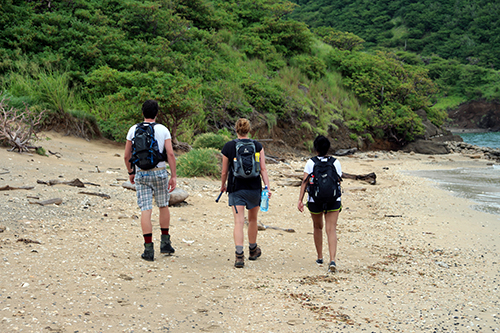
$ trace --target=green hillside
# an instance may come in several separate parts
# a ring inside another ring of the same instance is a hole
[[[0,90],[2,99],[11,107],[22,109],[27,105],[33,111],[50,110],[44,122],[48,125],[64,125],[77,134],[84,127],[98,126],[101,133],[114,140],[123,141],[128,127],[141,119],[140,106],[145,99],[154,98],[161,104],[160,120],[171,129],[174,139],[191,143],[197,134],[229,129],[238,117],[245,116],[264,126],[272,134],[275,128],[282,127],[294,131],[283,140],[299,138],[301,147],[307,148],[313,135],[322,134],[335,138],[342,133],[354,144],[362,142],[369,143],[378,138],[390,140],[403,144],[414,139],[422,130],[421,119],[413,112],[419,109],[427,110],[429,118],[437,125],[443,124],[444,112],[428,108],[435,102],[436,86],[429,78],[429,72],[416,61],[412,64],[409,56],[388,52],[368,53],[359,51],[363,42],[355,35],[334,33],[327,31],[312,33],[306,24],[289,18],[295,7],[292,2],[273,0],[156,0],[152,1],[114,0],[29,1],[5,0],[0,5]]]
[[[366,51],[383,50],[393,52],[402,61],[425,69],[439,90],[433,108],[437,111],[455,107],[461,103],[477,99],[496,100],[500,99],[500,23],[500,2],[478,0],[464,1],[449,0],[439,1],[421,0],[417,1],[403,0],[386,1],[338,0],[296,0],[298,7],[290,14],[291,18],[307,23],[313,30],[319,32],[326,27],[341,33],[355,34],[361,40]]]
[[[499,1],[473,0],[464,1],[458,0],[443,0],[439,1],[423,0],[386,0],[376,1],[354,0],[294,0],[299,6],[291,16],[295,19],[303,21],[312,27],[328,26],[343,31],[352,32],[365,40],[367,47],[377,46],[390,47],[395,47],[418,53],[424,56],[436,55],[445,59],[455,59],[464,64],[478,64],[484,67],[493,67],[500,70],[500,5]]]

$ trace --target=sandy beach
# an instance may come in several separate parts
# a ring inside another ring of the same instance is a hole
[[[135,192],[120,186],[128,178],[123,163],[123,145],[100,140],[87,141],[49,131],[41,145],[50,152],[48,157],[0,150],[0,188],[30,186],[34,188],[0,191],[0,332],[422,332],[497,332],[500,326],[499,263],[500,217],[470,209],[472,203],[438,188],[431,181],[413,176],[407,171],[469,167],[486,167],[491,161],[460,154],[430,156],[397,152],[371,152],[339,157],[343,171],[352,174],[377,173],[377,185],[346,179],[343,185],[343,210],[339,217],[337,274],[327,273],[327,266],[317,266],[310,215],[296,210],[299,188],[285,185],[292,174],[301,174],[305,163],[304,156],[285,156],[286,162],[268,165],[273,193],[269,212],[259,214],[259,221],[265,225],[295,230],[291,232],[268,228],[259,232],[258,241],[264,254],[256,261],[246,261],[244,269],[234,269],[233,217],[225,194],[216,204],[220,181],[202,178],[178,178],[178,186],[190,194],[185,203],[171,208],[171,232],[175,256],[159,255],[158,209],[153,210],[155,262],[142,261],[143,243]],[[77,178],[85,184],[85,189],[64,184],[46,185],[49,180],[71,181]],[[62,204],[42,205],[33,203],[61,197]],[[326,236],[324,254],[327,259]]]

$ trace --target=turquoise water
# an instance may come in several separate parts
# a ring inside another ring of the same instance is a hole
[[[493,214],[500,215],[500,163],[484,168],[460,168],[448,170],[441,170],[419,171],[413,174],[436,181],[439,187],[448,190],[453,195],[469,199],[475,202],[472,208],[481,211]],[[490,132],[486,133],[457,133],[463,138],[464,142],[476,145],[481,147],[500,148],[500,132]]]
[[[476,145],[482,147],[500,148],[500,132],[490,132],[486,133],[456,133],[461,136],[464,142]]]

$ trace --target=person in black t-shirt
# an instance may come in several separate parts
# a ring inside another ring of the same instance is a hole
[[[244,267],[244,255],[243,251],[244,239],[244,215],[245,207],[248,211],[248,222],[249,260],[256,260],[261,254],[261,249],[257,245],[257,234],[258,232],[257,219],[260,203],[261,193],[262,188],[261,178],[267,188],[270,189],[268,176],[265,164],[265,158],[264,149],[261,143],[253,140],[256,152],[260,154],[260,176],[252,178],[235,178],[233,172],[233,160],[236,156],[236,141],[233,140],[226,143],[222,150],[223,159],[221,179],[222,183],[220,191],[229,193],[229,206],[232,206],[234,218],[234,239],[236,250],[236,254],[235,267],[240,268]],[[239,140],[251,140],[248,136],[250,129],[250,122],[244,118],[240,118],[235,125],[236,132]],[[269,190],[269,198],[272,193]]]

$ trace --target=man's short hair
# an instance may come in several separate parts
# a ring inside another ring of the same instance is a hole
[[[148,100],[143,103],[142,107],[142,111],[143,115],[146,119],[153,119],[157,116],[159,108],[157,101],[153,100]]]
[[[314,149],[318,154],[320,156],[326,156],[330,148],[330,141],[325,136],[321,135],[320,135],[315,138],[313,145]]]

